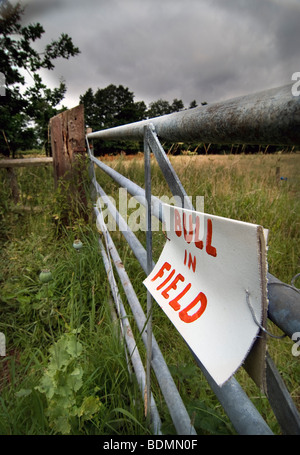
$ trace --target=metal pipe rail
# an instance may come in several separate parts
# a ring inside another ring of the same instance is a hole
[[[153,368],[165,399],[169,409],[176,429],[178,434],[195,435],[195,430],[188,415],[166,363],[154,336],[152,335],[153,354],[152,359]],[[145,346],[147,346],[147,341],[146,325],[147,319],[140,304],[126,271],[122,264],[121,259],[114,244],[109,232],[107,232],[107,239],[109,250],[121,282],[129,304],[136,321],[138,329],[142,337]],[[97,218],[99,214],[98,208],[94,208]]]
[[[205,376],[209,384],[221,403],[235,428],[239,434],[270,434],[270,430],[248,398],[236,380],[232,378],[221,388],[217,386],[205,370],[199,359],[195,359]],[[292,401],[286,388],[282,383],[278,383],[279,375],[277,371],[275,378],[273,371],[271,377],[268,377],[268,387],[271,382],[272,395],[269,396],[270,403],[276,407],[276,412],[277,418],[285,432],[295,434],[300,431],[299,414],[295,406]],[[147,274],[147,268],[146,264],[147,252],[136,237],[94,177],[93,180],[93,185],[114,218],[145,273]],[[282,297],[286,291],[285,287],[291,292],[299,292],[284,283],[279,282],[281,285],[278,290],[283,289]],[[282,408],[276,404],[278,395],[284,395],[286,406]],[[125,292],[130,281],[127,277],[124,288]],[[283,299],[282,304],[287,312],[288,305]],[[142,201],[141,194],[142,188],[140,188],[138,196],[140,201]],[[269,358],[267,362],[268,371],[271,371]],[[118,274],[124,269],[117,267]],[[299,310],[299,305],[291,310]],[[137,315],[135,320],[140,320],[140,315]],[[167,389],[162,392],[168,395]],[[130,303],[130,296],[126,295]],[[167,399],[168,404],[171,402]]]
[[[300,144],[300,98],[292,96],[290,85],[256,94],[160,117],[93,133],[87,135],[88,150],[92,168],[91,176],[94,187],[104,201],[146,274],[149,268],[149,255],[128,226],[96,180],[94,169],[94,163],[98,166],[124,188],[143,205],[147,207],[145,190],[94,157],[90,152],[88,140],[96,138],[114,140],[144,140],[144,150],[150,147],[174,196],[179,196],[182,206],[193,209],[189,200],[160,143],[158,138],[171,141],[196,141],[216,143],[295,145]],[[270,430],[235,379],[233,377],[221,388],[216,385],[199,360],[195,359],[236,429],[240,434],[271,434]],[[299,292],[296,288],[281,282],[269,274],[268,294],[269,298],[269,318],[289,336],[298,330],[300,322],[300,307]],[[285,433],[300,434],[300,416],[286,388],[269,356],[266,361],[268,386],[270,390],[268,397],[278,421]],[[151,213],[162,221],[162,211],[159,199],[151,195]],[[130,282],[127,276],[122,282],[125,292]],[[150,174],[150,168],[145,166],[146,187]],[[114,259],[117,272],[124,270],[117,266],[119,260],[117,255]],[[129,302],[133,299],[131,294],[126,294]],[[155,355],[152,359],[152,366],[154,366]],[[283,403],[278,403],[278,395]],[[173,421],[176,427],[176,415]],[[112,246],[110,252],[115,251]]]
[[[117,291],[114,296],[117,312],[121,322],[123,330],[123,334],[126,344],[131,363],[132,363],[141,393],[143,396],[146,385],[146,376],[142,361],[131,328],[123,303],[121,297]],[[151,422],[154,434],[161,434],[161,422],[153,395],[152,393],[147,402],[148,407],[150,408]],[[110,285],[112,289],[116,289],[117,286],[114,277],[113,270],[111,266],[110,258],[108,257],[104,247],[103,242],[99,238],[99,243],[102,257]],[[95,208],[97,219],[100,219],[102,231],[106,239],[106,244],[111,239],[100,212]]]
[[[294,333],[300,330],[300,299],[299,291],[295,288],[282,282],[268,272],[268,297],[269,301],[268,310],[268,318],[277,325],[285,334],[291,338]],[[96,158],[90,155],[90,159],[101,169],[105,172],[122,187],[126,188],[131,195],[137,198],[140,203],[146,207],[146,203],[145,190]],[[106,195],[98,184],[96,180],[93,181],[97,191],[110,207],[110,211],[119,226],[120,232],[121,230],[126,238],[128,229],[127,224],[122,220],[118,221],[120,216],[117,212],[114,206],[110,203],[109,199],[105,199]],[[144,251],[137,255],[143,257],[141,264],[146,274],[146,252],[135,236],[127,238],[127,240],[134,251],[134,243],[139,243],[135,250],[139,249]],[[152,195],[152,214],[158,218],[163,223],[161,203],[159,199]]]
[[[291,84],[285,86],[264,91],[255,94],[239,97],[226,101],[198,107],[167,115],[109,129],[90,133],[87,135],[87,139],[118,140],[143,140],[144,126],[151,122],[154,126],[159,139],[173,142],[180,141],[195,141],[207,143],[224,144],[287,145],[300,145],[300,98],[292,95]]]
[[[221,387],[216,384],[199,360],[195,358],[196,362],[225,410],[233,425],[239,434],[272,434],[269,428],[234,377]],[[268,387],[273,392],[269,394],[269,400],[276,409],[276,416],[285,433],[298,434],[300,430],[300,424],[298,412],[286,388],[270,358],[267,357]],[[97,181],[94,178],[93,183],[97,192],[101,197],[118,225],[145,273],[147,274],[146,258],[147,253],[127,224]],[[110,235],[108,234],[108,240],[111,253],[129,303],[135,317],[138,322],[140,332],[142,333],[146,319],[124,267],[120,267],[121,261]],[[166,368],[166,379],[161,384],[162,391],[168,405],[171,409],[171,414],[175,422],[175,426],[182,431],[183,425],[187,425],[182,417],[178,420],[178,408],[182,406],[180,397],[175,400],[176,395],[174,391],[170,392],[170,383],[173,383]],[[155,348],[159,353],[159,361],[156,357],[157,367],[156,371],[158,375],[162,370],[162,359],[157,344],[154,338]],[[283,288],[283,297],[286,289],[291,293],[298,291],[277,280],[280,285],[279,290]],[[281,402],[286,402],[286,408],[277,405],[278,396],[282,396]],[[280,306],[284,307],[285,300],[282,300]],[[95,208],[96,215],[99,209]],[[175,411],[172,407],[176,404]],[[294,322],[293,316],[290,320]],[[294,302],[296,306],[296,296]],[[144,336],[144,344],[146,340]]]
[[[272,434],[270,429],[237,381],[234,377],[221,387],[218,386],[197,358],[195,359],[201,369],[209,384],[219,400],[237,432],[246,435],[268,435]],[[152,361],[156,373],[176,428],[180,431],[189,428],[188,420],[185,414],[181,400],[160,351],[157,343],[153,335],[153,339],[154,353]],[[120,267],[121,261],[110,235],[108,233],[108,239],[110,251],[120,278],[130,306],[141,334],[145,326],[146,318],[129,279],[124,267]],[[135,249],[136,241],[136,237],[127,225],[127,229],[123,233],[129,245],[133,245],[132,250],[144,271],[147,275],[146,258],[146,251],[142,246]],[[120,228],[127,224],[116,209],[97,181],[93,181],[95,186]],[[164,370],[163,379],[160,379],[160,375]],[[143,339],[145,345],[147,341],[144,334]],[[98,213],[97,207],[95,210],[96,214]]]

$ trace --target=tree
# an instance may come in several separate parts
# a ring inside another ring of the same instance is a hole
[[[172,112],[171,107],[171,106],[168,101],[161,99],[158,100],[150,103],[149,106],[147,113],[148,118],[152,118],[168,114]]]
[[[80,96],[80,103],[84,104],[86,121],[88,126],[95,130],[110,128],[120,125],[137,121],[145,118],[146,106],[144,102],[134,102],[134,94],[122,85],[117,86],[110,84],[106,88],[98,89],[94,94],[92,89],[90,88],[86,91],[84,95]]]
[[[197,107],[197,103],[196,100],[194,100],[190,102],[189,109]]]
[[[85,94],[80,96],[80,103],[84,105],[84,109],[86,126],[91,128],[94,130],[98,130],[99,128],[99,123],[97,119],[98,114],[98,110],[96,105],[95,103],[94,94],[92,88],[89,88],[85,93]]]
[[[110,128],[124,124],[132,123],[146,118],[146,106],[144,102],[134,102],[134,94],[127,88],[122,85],[117,86],[110,84],[105,88],[97,89],[95,93],[89,88],[84,95],[80,96],[80,103],[84,104],[85,114],[85,119],[88,127],[90,127],[94,130],[98,130]],[[121,150],[135,152],[138,150],[137,145],[132,143],[128,144],[122,141],[114,142],[110,142],[106,141],[105,143],[101,142],[94,145],[96,153],[114,153]]]
[[[58,112],[55,107],[63,100],[67,88],[63,81],[58,87],[52,90],[44,85],[38,71],[41,69],[54,70],[53,60],[59,57],[67,59],[78,54],[80,50],[73,45],[72,39],[66,34],[62,33],[58,40],[50,42],[41,53],[35,50],[33,44],[42,37],[44,30],[40,23],[22,26],[21,21],[24,9],[19,2],[14,6],[8,1],[4,0],[0,6],[0,67],[5,80],[5,96],[0,96],[0,127],[1,131],[0,142],[0,152],[6,155],[13,153],[19,148],[24,149],[32,146],[32,141],[47,141],[47,126],[50,118]],[[32,85],[27,89],[24,74],[25,70],[32,77]],[[37,128],[31,127],[33,121]]]
[[[171,112],[178,112],[184,109],[184,105],[182,101],[183,100],[177,100],[179,99],[175,98],[172,103],[171,108]]]
[[[158,100],[149,104],[149,108],[147,112],[147,114],[148,118],[152,118],[180,111],[184,109],[184,105],[182,101],[175,98],[171,105],[168,101],[161,99]]]

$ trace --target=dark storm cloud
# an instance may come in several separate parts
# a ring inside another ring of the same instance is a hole
[[[225,3],[224,0],[212,0],[214,5],[225,11],[230,11],[231,14],[237,18],[243,16],[249,18],[252,24],[253,34],[257,28],[272,38],[275,47],[278,53],[278,60],[281,62],[295,56],[299,56],[300,29],[299,25],[300,15],[300,0],[294,0],[227,0]]]
[[[61,1],[59,0],[53,0],[49,1],[41,0],[36,0],[38,1],[23,2],[21,2],[26,4],[26,15],[28,20],[34,19],[37,17],[43,17],[46,13],[54,9],[56,11],[64,6]]]
[[[77,104],[80,96],[90,87],[95,90],[111,83],[124,85],[134,92],[136,100],[144,100],[147,104],[160,98],[171,101],[175,98],[182,99],[186,107],[193,100],[210,102],[269,88],[290,82],[292,73],[299,70],[300,4],[297,0],[108,0],[23,0],[23,4],[28,4],[24,21],[41,23],[46,31],[44,43],[56,38],[63,32],[68,33],[81,51],[80,55],[67,61],[57,60],[55,70],[44,77],[56,86],[60,76],[65,79],[68,89],[66,100],[69,106]]]
[[[283,61],[287,60],[290,58],[299,57],[300,29],[299,25],[300,17],[300,4],[298,11],[290,10],[284,12],[283,14],[284,20],[281,21],[278,27],[277,34],[277,40],[278,50],[280,57]]]

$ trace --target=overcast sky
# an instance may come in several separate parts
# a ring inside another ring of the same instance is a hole
[[[90,87],[94,90],[111,84],[127,86],[135,95],[135,101],[145,101],[146,105],[161,98],[172,102],[174,98],[182,99],[186,108],[193,99],[199,104],[204,101],[214,102],[290,83],[292,74],[300,69],[300,0],[21,0],[22,5],[27,5],[23,24],[40,22],[45,30],[43,41],[45,45],[63,33],[68,33],[81,51],[80,55],[69,60],[58,59],[55,63],[55,69],[43,79],[54,88],[62,77],[67,85],[67,94],[63,104],[73,108],[78,104],[80,96]]]

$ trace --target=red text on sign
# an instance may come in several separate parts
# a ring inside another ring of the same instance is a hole
[[[191,213],[187,216],[185,212],[182,213],[182,219],[179,211],[176,208],[174,211],[174,229],[177,236],[179,237],[183,236],[186,242],[186,243],[190,244],[193,240],[197,249],[203,249],[203,241],[199,239],[200,225],[200,216],[195,214],[195,225],[193,222],[193,217]],[[211,256],[215,257],[217,256],[217,252],[216,248],[212,244],[212,237],[213,231],[212,220],[208,217],[206,227],[206,253]]]
[[[186,284],[181,290],[180,288],[180,284],[184,283],[185,279],[183,275],[179,273],[176,275],[175,269],[171,270],[171,265],[166,261],[151,281],[155,281],[160,278],[164,278],[165,272],[170,272],[166,278],[156,288],[157,292],[162,289],[161,294],[164,299],[168,300],[173,296],[169,295],[175,291],[181,291],[167,303],[176,311],[182,310],[178,314],[181,320],[186,323],[190,323],[196,321],[205,311],[207,304],[207,299],[204,293],[200,292],[185,308],[181,309],[180,299],[190,291],[191,287],[191,283]],[[195,312],[192,313],[193,308]],[[197,312],[195,310],[197,306]]]
[[[196,256],[194,256],[189,252],[188,254],[187,250],[185,250],[184,261],[184,265],[188,265],[189,270],[192,266],[192,271],[195,272],[196,270]],[[187,262],[187,258],[188,256],[188,260]]]

